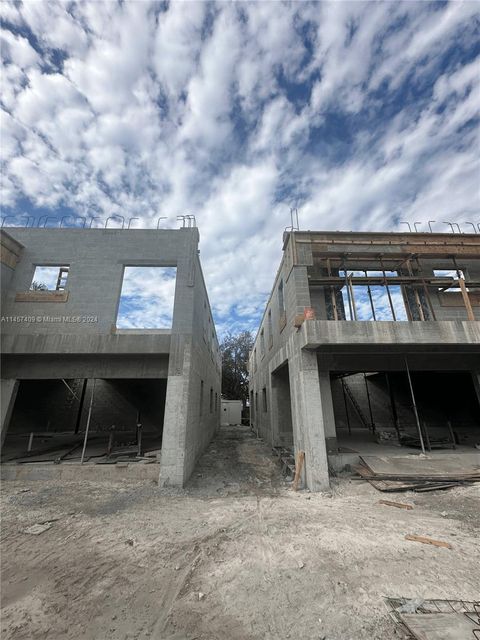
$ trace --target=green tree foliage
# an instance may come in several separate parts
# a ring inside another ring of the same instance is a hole
[[[30,288],[31,290],[42,291],[47,291],[48,289],[47,285],[46,284],[34,281],[33,281]]]
[[[236,335],[229,333],[224,337],[220,345],[220,349],[222,354],[222,394],[225,399],[240,399],[245,403],[248,398],[248,362],[249,354],[253,347],[254,339],[250,331],[245,331]]]

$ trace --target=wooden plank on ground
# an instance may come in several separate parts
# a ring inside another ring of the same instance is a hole
[[[412,510],[413,506],[410,504],[396,502],[392,501],[384,500],[379,500],[379,504],[385,505],[407,510]]]
[[[419,542],[425,544],[431,545],[444,548],[452,549],[452,545],[447,542],[435,540],[430,538],[413,534],[407,534],[405,537],[406,540]]]

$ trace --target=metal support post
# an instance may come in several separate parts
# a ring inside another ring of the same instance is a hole
[[[407,359],[405,356],[405,363],[406,369],[409,385],[412,401],[412,406],[416,420],[418,433],[422,451],[423,454],[425,454],[425,449],[423,437],[416,402],[412,382],[409,368]]]

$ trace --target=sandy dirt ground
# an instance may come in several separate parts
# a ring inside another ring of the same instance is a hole
[[[476,600],[480,597],[480,494],[478,486],[425,494],[381,494],[365,482],[344,478],[333,481],[332,495],[294,492],[284,480],[270,450],[245,428],[223,428],[201,459],[186,491],[160,492],[154,483],[90,482],[3,482],[2,491],[1,557],[2,561],[2,639],[85,639],[232,640],[265,639],[389,640],[403,637],[389,617],[382,597],[395,596]],[[405,534],[416,534],[450,542],[452,549],[438,548],[405,540]],[[51,528],[37,536],[24,533],[25,527],[53,519]],[[407,511],[378,504],[382,497],[410,503],[415,509]]]

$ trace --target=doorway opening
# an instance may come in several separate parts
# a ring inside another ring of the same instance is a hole
[[[287,362],[277,369],[271,374],[272,395],[272,407],[274,411],[273,418],[273,445],[290,447],[293,446],[293,427],[292,416],[291,395],[289,375],[289,367]]]

